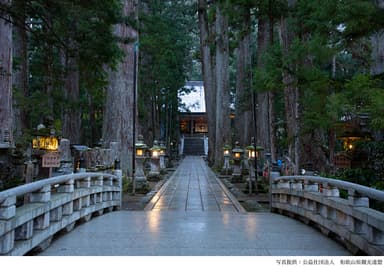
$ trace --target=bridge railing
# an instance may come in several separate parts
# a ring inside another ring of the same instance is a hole
[[[34,249],[45,249],[50,243],[53,236],[60,231],[69,232],[74,228],[76,222],[87,221],[91,219],[92,215],[102,215],[104,211],[110,211],[117,209],[121,206],[121,172],[119,169],[115,175],[103,173],[80,173],[65,175],[37,181],[4,191],[0,192],[0,255],[24,255]]]
[[[278,176],[271,178],[271,210],[277,212],[299,218],[305,223],[313,225],[319,228],[324,234],[335,238],[344,243],[353,254],[384,255],[384,213],[378,210],[370,208],[370,202],[375,202],[384,205],[384,191],[382,191],[356,184],[344,181],[316,176]]]

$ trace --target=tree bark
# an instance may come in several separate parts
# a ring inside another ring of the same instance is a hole
[[[14,90],[18,93],[14,100],[14,127],[15,141],[20,138],[21,138],[24,132],[28,127],[28,123],[29,119],[28,112],[25,107],[20,104],[22,100],[27,99],[29,91],[28,72],[29,74],[28,59],[28,37],[26,29],[26,24],[25,1],[20,0],[16,0],[14,4],[18,13],[13,19],[14,22],[13,27],[13,58],[17,60],[18,64],[14,69],[13,78],[13,84]]]
[[[216,67],[216,127],[215,150],[215,167],[221,167],[223,162],[223,147],[225,144],[232,143],[231,136],[231,120],[230,116],[231,111],[229,105],[230,99],[229,76],[229,52],[228,29],[228,19],[222,12],[220,5],[216,5],[216,20],[215,24],[216,34],[216,55],[215,59]]]
[[[216,127],[215,150],[215,167],[221,167],[223,162],[223,154],[222,147],[226,144],[231,143],[230,126],[231,121],[230,114],[230,98],[229,75],[229,51],[228,28],[228,20],[222,11],[220,5],[216,5],[216,23],[215,27],[216,31],[216,54],[215,58],[216,68]]]
[[[381,29],[380,31],[375,34],[371,37],[372,51],[371,56],[372,60],[371,69],[371,74],[374,75],[378,75],[384,73],[384,29]],[[375,0],[375,4],[381,9],[384,9],[384,0]]]
[[[202,65],[204,85],[206,108],[208,124],[208,136],[209,140],[208,145],[209,145],[208,152],[208,160],[212,165],[215,160],[215,143],[214,141],[216,137],[216,91],[214,75],[213,56],[210,49],[211,41],[210,27],[208,23],[207,12],[207,4],[205,0],[199,0],[198,13],[199,18],[200,38],[200,45],[202,61]]]
[[[270,127],[270,93],[263,88],[259,88],[257,95],[257,99],[258,109],[256,116],[257,116],[257,138],[256,140],[257,144],[263,147],[265,152],[271,152]],[[260,70],[265,68],[265,61],[264,56],[268,49],[270,36],[268,19],[265,17],[261,17],[258,19],[257,50],[257,66]]]
[[[290,62],[287,67],[283,71],[284,96],[286,117],[288,140],[288,155],[294,162],[293,170],[294,174],[299,174],[300,160],[300,135],[299,112],[299,91],[297,83],[297,77],[295,76],[296,70],[296,65]],[[282,17],[280,23],[280,39],[283,57],[287,59],[289,55],[290,50],[295,34],[289,27],[287,22],[287,18]],[[292,7],[296,4],[296,0],[288,0],[288,6]]]
[[[236,62],[236,105],[235,126],[236,138],[240,144],[245,146],[251,144],[251,139],[254,135],[253,126],[252,107],[251,109],[252,102],[251,81],[250,77],[251,65],[250,40],[251,24],[250,10],[249,9],[244,12],[243,16],[242,29],[247,32],[240,39],[238,48],[235,51],[237,61]]]
[[[0,22],[0,97],[0,145],[5,145],[7,146],[13,143],[13,124],[12,120],[13,116],[12,93],[12,28],[11,19],[9,15],[1,11]],[[0,5],[5,6],[10,6],[12,1],[8,0],[0,0]]]
[[[63,116],[62,130],[62,134],[64,138],[69,139],[72,144],[81,144],[81,108],[79,104],[80,91],[79,86],[79,72],[78,57],[78,53],[75,47],[73,52],[67,52],[66,60],[65,85],[65,96],[67,103]]]
[[[119,45],[124,53],[123,59],[117,67],[115,71],[109,70],[109,86],[106,93],[106,99],[103,124],[103,135],[104,145],[109,147],[110,142],[119,142],[121,167],[124,173],[132,174],[132,167],[133,133],[134,129],[133,124],[133,117],[137,114],[133,114],[134,96],[135,83],[134,76],[134,68],[138,68],[134,64],[135,51],[135,46],[134,42],[125,43],[124,40],[138,40],[138,34],[136,30],[123,23],[115,25],[114,32],[117,37],[123,41]],[[137,19],[137,4],[136,0],[125,0],[123,4],[123,15],[129,17]]]

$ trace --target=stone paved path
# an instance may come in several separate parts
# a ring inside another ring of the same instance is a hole
[[[350,255],[346,249],[314,229],[298,221],[281,215],[269,213],[246,213],[235,199],[216,178],[200,157],[186,157],[172,176],[148,205],[145,211],[121,211],[108,213],[78,226],[71,232],[62,236],[53,242],[49,248],[42,252],[39,256],[100,256],[249,256],[343,256]]]
[[[205,162],[200,157],[196,157],[189,156],[184,159],[174,174],[157,194],[155,195],[147,206],[145,210],[163,210],[192,211],[222,211],[245,212],[241,205],[233,197],[219,179],[216,179],[215,174],[207,167]]]

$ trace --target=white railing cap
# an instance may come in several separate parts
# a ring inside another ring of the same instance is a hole
[[[384,201],[384,191],[353,183],[345,181],[329,178],[327,178],[319,176],[308,176],[302,175],[304,176],[284,176],[272,177],[272,182],[276,182],[279,180],[301,180],[305,181],[306,180],[319,183],[326,183],[335,187],[347,190],[354,190],[363,196],[369,197],[369,198],[381,201]]]
[[[26,184],[13,188],[0,192],[0,202],[3,200],[13,196],[18,196],[37,191],[44,187],[44,186],[64,183],[72,179],[75,180],[82,179],[88,177],[99,177],[101,176],[106,177],[110,177],[118,179],[118,177],[114,175],[105,173],[97,173],[86,172],[82,173],[77,173],[58,176],[53,177]]]

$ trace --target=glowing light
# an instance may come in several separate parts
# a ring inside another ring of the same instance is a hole
[[[143,149],[136,149],[136,155],[139,156],[143,156],[144,152]]]
[[[155,159],[156,158],[159,156],[159,151],[155,150],[152,151],[152,155]]]
[[[32,145],[33,149],[37,149],[54,151],[58,150],[58,138],[57,138],[53,136],[41,137],[43,136],[38,136],[32,140]]]

